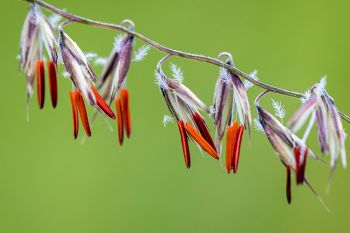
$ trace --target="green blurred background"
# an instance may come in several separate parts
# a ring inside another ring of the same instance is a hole
[[[207,156],[202,157],[195,146],[191,145],[192,157],[192,167],[189,171],[185,169],[177,126],[173,123],[163,128],[162,119],[168,111],[154,81],[154,66],[163,54],[153,49],[145,61],[133,64],[128,77],[128,84],[131,94],[133,132],[132,139],[125,142],[123,147],[118,146],[116,132],[110,132],[101,118],[93,126],[93,135],[84,146],[80,144],[82,130],[78,141],[74,141],[72,133],[71,110],[68,93],[72,82],[66,79],[60,79],[59,100],[58,109],[52,110],[47,93],[45,110],[38,110],[35,95],[30,104],[30,121],[26,122],[25,77],[18,70],[19,39],[22,25],[29,5],[19,0],[2,2],[1,27],[2,112],[0,129],[0,232],[66,233],[91,232],[316,232],[350,232],[349,170],[343,170],[339,165],[330,194],[324,193],[330,166],[309,160],[307,174],[332,211],[328,214],[319,202],[306,187],[293,187],[293,205],[287,206],[284,192],[285,172],[266,139],[261,133],[253,132],[250,147],[248,137],[244,139],[238,175],[227,175],[217,162]],[[350,1],[251,1],[206,1],[192,0],[164,1],[156,0],[141,1],[87,0],[83,1],[51,0],[52,4],[84,16],[104,21],[118,23],[126,17],[135,21],[137,31],[163,44],[176,49],[213,56],[225,50],[233,53],[237,67],[248,72],[256,68],[262,81],[292,90],[303,91],[317,81],[324,75],[328,75],[328,91],[335,98],[337,106],[344,112],[350,113],[349,101],[350,21]],[[205,102],[210,103],[218,69],[209,65],[175,58],[171,61],[182,66],[185,76],[185,84],[192,88]],[[93,51],[103,56],[108,55],[116,32],[82,25],[71,25],[66,30],[84,51]],[[272,97],[284,102],[290,116],[299,105],[299,100],[275,95]],[[309,145],[319,153],[315,131]],[[251,103],[261,89],[253,88],[249,93]],[[263,100],[264,105],[271,109],[269,100]],[[251,110],[256,117],[255,107]],[[143,44],[138,40],[137,47]],[[349,142],[346,150],[350,151]]]

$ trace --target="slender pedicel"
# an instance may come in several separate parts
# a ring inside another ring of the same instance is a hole
[[[42,60],[38,60],[40,61],[37,61],[37,90],[38,100],[38,104],[41,110],[44,106],[45,94],[45,70],[44,63]]]
[[[190,153],[188,143],[188,138],[186,133],[185,128],[183,121],[179,120],[178,121],[178,126],[181,139],[182,148],[183,150],[184,160],[187,168],[190,168],[191,164]]]
[[[210,144],[210,143],[205,140],[201,135],[191,124],[187,123],[186,123],[184,127],[186,131],[191,137],[194,140],[207,152],[214,158],[217,159],[219,159],[219,157],[216,151]]]
[[[233,172],[236,173],[238,169],[238,165],[239,161],[241,147],[243,132],[244,134],[244,127],[242,124],[239,128],[237,135],[234,149],[233,160],[232,159],[233,165]]]
[[[124,124],[122,106],[121,101],[118,97],[115,102],[116,103],[117,121],[118,132],[119,144],[121,145],[123,144],[124,134],[123,126]]]
[[[291,170],[287,165],[286,167],[286,195],[288,204],[291,204],[292,199],[291,186]]]
[[[122,106],[122,110],[124,122],[124,126],[126,133],[127,137],[130,138],[131,134],[131,120],[129,102],[129,94],[128,90],[124,89],[121,89],[120,92],[120,97]]]
[[[87,136],[90,137],[91,135],[91,131],[87,114],[85,106],[84,101],[79,91],[77,90],[75,93],[75,99],[78,107],[80,118]]]
[[[56,65],[54,62],[50,61],[49,60],[48,65],[49,81],[50,87],[50,91],[51,101],[53,108],[56,108],[57,104],[58,96],[58,91],[57,76],[57,72]]]
[[[70,91],[69,93],[72,107],[73,125],[73,131],[74,139],[76,139],[78,135],[79,127],[78,113],[77,104],[75,96],[75,91]]]

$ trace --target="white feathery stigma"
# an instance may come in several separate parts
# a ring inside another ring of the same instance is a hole
[[[62,73],[62,77],[66,78],[70,78],[70,73],[66,71],[63,71]]]
[[[94,60],[94,64],[97,66],[105,66],[107,64],[108,58],[104,57],[96,57]]]
[[[154,74],[156,79],[155,78],[155,82],[160,88],[167,89],[168,84],[167,83],[166,81],[162,76],[156,69]]]
[[[326,85],[327,85],[327,76],[323,76],[320,81],[320,82],[316,84],[316,91],[315,89],[316,95],[320,96],[324,94]]]
[[[86,60],[89,62],[91,62],[95,60],[98,56],[96,53],[92,52],[86,52],[85,55]]]
[[[134,62],[139,62],[145,59],[145,58],[148,54],[148,53],[151,48],[151,46],[147,45],[142,45],[137,51],[135,54],[134,58]]]
[[[319,87],[323,89],[325,89],[325,88],[327,84],[327,76],[323,76],[320,81],[319,83]]]
[[[253,87],[255,85],[247,80],[244,81],[244,86],[246,90],[247,90]],[[255,80],[258,80],[258,75],[257,77],[258,72],[259,71],[255,70],[253,71],[248,75]]]
[[[123,40],[123,36],[121,34],[117,36],[116,36],[114,40],[114,48],[118,51],[122,50],[121,49]]]
[[[163,122],[164,127],[166,127],[168,124],[173,122],[174,120],[174,118],[173,117],[168,115],[164,115],[163,119],[162,123]]]
[[[231,76],[229,72],[226,68],[222,67],[221,69],[220,67],[220,76],[224,82],[225,83],[228,85],[230,85],[232,83],[231,78]]]
[[[61,16],[57,14],[52,14],[48,19],[48,21],[53,28],[57,28],[58,24],[59,26],[61,19],[62,21],[62,16]]]
[[[301,103],[305,103],[310,99],[312,95],[311,90],[307,90],[304,94],[304,98],[300,98]]]
[[[255,130],[259,132],[264,132],[264,130],[259,120],[255,118],[254,120],[253,118],[254,128]]]
[[[276,102],[273,98],[272,101],[272,105],[275,111],[275,116],[279,117],[282,122],[285,116],[286,111],[284,107],[281,102],[277,101]]]
[[[171,63],[170,66],[172,73],[172,75],[174,79],[175,80],[180,83],[182,83],[184,79],[183,73],[179,66],[174,65],[176,64]]]

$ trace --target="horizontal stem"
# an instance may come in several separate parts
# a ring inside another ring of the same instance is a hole
[[[156,42],[149,38],[141,34],[127,28],[121,25],[114,24],[102,22],[82,17],[76,15],[57,8],[41,0],[23,0],[31,3],[35,3],[42,7],[67,19],[78,23],[112,29],[121,31],[132,35],[159,50],[170,55],[176,56],[188,59],[207,63],[215,65],[221,67],[223,67],[235,74],[247,80],[257,86],[266,90],[277,93],[282,95],[294,97],[299,98],[305,98],[304,94],[297,92],[295,92],[280,88],[264,83],[253,78],[248,74],[233,66],[227,64],[223,62],[218,59],[203,55],[195,54],[173,49]],[[350,124],[350,117],[343,113],[339,112],[344,121]]]

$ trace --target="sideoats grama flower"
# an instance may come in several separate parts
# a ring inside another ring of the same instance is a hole
[[[127,80],[126,78],[131,64],[132,58],[132,54],[134,43],[134,39],[133,35],[125,34],[125,37],[117,37],[115,40],[114,47],[106,63],[104,68],[98,85],[98,89],[100,90],[103,97],[110,105],[114,100],[118,119],[118,132],[119,142],[121,146],[123,144],[124,136],[124,129],[128,139],[131,135],[131,120],[129,102],[129,92],[127,88]],[[129,26],[129,30],[134,30],[134,23],[129,20],[124,20],[120,25]]]
[[[91,136],[91,132],[88,118],[84,102],[84,100],[89,102],[92,106],[96,108],[97,110],[102,111],[111,118],[114,119],[117,117],[106,103],[101,95],[97,91],[91,81],[93,82],[96,81],[96,77],[94,73],[89,65],[87,60],[83,52],[73,40],[63,31],[62,26],[60,26],[59,29],[60,36],[59,37],[59,43],[61,50],[63,62],[67,71],[68,72],[73,83],[76,90],[72,90],[70,93],[70,97],[72,106],[73,117],[74,133],[74,137],[77,138],[79,125],[78,120],[78,115],[80,115],[80,118],[87,136]]]
[[[258,113],[258,119],[262,127],[264,132],[276,153],[278,154],[279,158],[286,168],[287,179],[286,190],[287,197],[288,203],[291,203],[291,171],[294,171],[296,175],[296,183],[301,184],[306,183],[317,196],[310,184],[307,180],[305,176],[306,160],[307,156],[309,156],[316,160],[319,158],[307,147],[303,141],[294,134],[271,114],[261,107],[259,101],[269,91],[265,91],[256,98],[255,103]]]
[[[179,70],[174,72],[181,73],[181,75],[177,75],[175,80],[167,77],[162,70],[161,66],[167,57],[165,57],[158,63],[156,73],[156,81],[158,85],[169,110],[171,114],[177,121],[181,139],[185,163],[187,168],[190,168],[191,164],[190,154],[188,142],[189,137],[195,141],[199,148],[201,148],[213,157],[213,158],[218,159],[218,154],[214,143],[205,122],[198,110],[199,108],[209,114],[211,109],[197,97],[189,88],[182,84],[183,79],[182,74]]]
[[[45,92],[45,56],[43,51],[43,47],[45,49],[48,59],[47,65],[49,77],[50,90],[52,106],[55,108],[57,104],[57,95],[58,97],[57,88],[57,55],[56,48],[57,46],[55,33],[52,27],[37,5],[33,4],[30,8],[25,20],[21,34],[20,45],[20,61],[21,69],[26,73],[27,103],[27,108],[28,110],[29,98],[33,95],[34,89],[35,77],[37,77],[37,88],[38,104],[41,110],[44,106]]]
[[[244,130],[246,129],[250,130],[251,122],[252,124],[249,102],[245,87],[240,78],[236,75],[224,68],[221,68],[219,76],[217,80],[214,92],[213,109],[213,116],[216,133],[215,137],[216,147],[220,153],[222,146],[222,140],[226,131],[226,169],[229,174],[232,170],[235,174],[237,172],[240,153],[240,149]],[[227,58],[226,64],[233,65],[233,60],[231,54],[224,52],[219,55],[218,59]]]
[[[345,168],[347,163],[346,158],[345,142],[346,136],[339,113],[332,98],[328,94],[325,88],[326,84],[326,77],[323,77],[320,82],[314,85],[308,93],[308,99],[303,100],[303,104],[290,120],[288,125],[295,132],[299,131],[307,121],[309,118],[309,121],[304,138],[306,139],[311,129],[315,123],[317,124],[318,134],[318,139],[320,146],[321,152],[330,154],[330,163],[332,171],[332,175],[340,156],[343,167]]]

